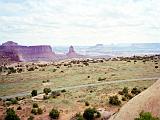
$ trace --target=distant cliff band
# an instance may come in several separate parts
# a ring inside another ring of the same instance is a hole
[[[62,55],[55,54],[54,50],[53,52],[51,46],[46,45],[32,46],[23,46],[19,45],[16,43],[12,41],[7,41],[9,42],[3,43],[0,47],[0,57],[3,58],[7,58],[11,60],[12,61],[46,61],[57,60],[61,59],[72,58],[83,57],[82,55],[78,55],[75,51],[73,47],[74,46],[70,46],[68,53],[66,55],[64,54],[60,54]]]

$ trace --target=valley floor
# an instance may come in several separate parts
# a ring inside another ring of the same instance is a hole
[[[113,106],[109,104],[109,97],[114,95],[118,95],[119,99],[123,98],[117,93],[127,86],[130,92],[132,88],[136,87],[142,90],[144,90],[153,84],[160,76],[160,69],[154,67],[160,64],[160,61],[146,61],[145,64],[142,60],[132,61],[123,61],[101,60],[93,63],[92,61],[82,62],[75,63],[71,61],[65,61],[57,63],[39,63],[41,62],[33,63],[19,63],[10,65],[10,67],[21,68],[22,72],[18,73],[14,73],[8,74],[5,72],[1,73],[0,78],[0,97],[4,98],[8,97],[25,96],[24,100],[19,101],[19,104],[14,105],[10,105],[10,107],[15,107],[15,111],[18,106],[22,106],[22,111],[17,111],[17,114],[22,118],[20,119],[25,120],[31,115],[32,104],[36,102],[44,111],[42,115],[33,115],[38,120],[49,120],[49,111],[53,108],[57,108],[60,112],[60,120],[68,120],[77,113],[80,112],[82,113],[85,109],[89,107],[102,108],[109,112],[114,113],[118,111],[127,101],[122,101],[122,104],[119,106]],[[60,96],[54,98],[50,98],[46,100],[41,100],[37,101],[29,96],[32,90],[36,89],[41,96],[44,88],[51,88],[52,91],[60,91]],[[6,106],[1,105],[0,116],[4,117]],[[29,67],[34,69],[32,71],[28,71]],[[89,106],[84,105],[88,101]],[[61,91],[65,89],[65,93]]]

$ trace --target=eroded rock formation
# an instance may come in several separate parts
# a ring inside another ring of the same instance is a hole
[[[9,41],[5,43],[0,46],[0,51],[2,55],[3,53],[3,56],[6,56],[14,61],[32,61],[45,60],[43,61],[51,60],[55,58],[55,54],[56,53],[52,52],[52,48],[51,47],[46,45],[34,46],[24,46],[18,45],[18,44],[11,41]]]
[[[73,46],[70,46],[69,49],[68,53],[66,55],[69,57],[77,57],[78,55],[75,51]]]
[[[19,45],[16,43],[12,41],[7,41],[9,42],[3,43],[0,47],[0,55],[2,56],[1,58],[3,57],[8,59],[12,61],[42,61],[59,60],[74,58],[84,58],[84,56],[82,55],[77,54],[76,51],[75,51],[73,46],[70,46],[69,49],[68,53],[66,55],[64,54],[55,54],[52,50],[51,46],[46,45],[32,46],[25,46]]]

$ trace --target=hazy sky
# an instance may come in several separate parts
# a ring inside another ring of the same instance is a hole
[[[99,43],[108,44],[108,43],[135,42],[160,42],[160,0],[0,0],[0,43],[10,40],[12,40],[19,43],[28,45],[33,44],[67,45],[91,45]]]

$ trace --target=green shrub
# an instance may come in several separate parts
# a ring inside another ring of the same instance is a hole
[[[97,111],[97,113],[96,118],[100,118],[101,116],[100,112]]]
[[[9,71],[8,71],[7,75],[11,74],[13,72]]]
[[[19,102],[14,98],[12,98],[11,101],[12,104],[17,104]]]
[[[121,95],[124,95],[123,91],[121,91],[117,92]]]
[[[85,104],[85,106],[89,106],[90,105],[88,101],[86,101]]]
[[[122,91],[124,94],[128,94],[128,87],[124,87]]]
[[[125,94],[125,97],[130,100],[131,99],[134,97],[130,94]]]
[[[10,109],[7,109],[6,113],[8,114],[5,116],[5,120],[20,120],[20,118],[18,117],[13,109],[9,108]]]
[[[37,111],[34,107],[31,111],[32,114],[37,115]]]
[[[128,87],[124,87],[123,90],[118,92],[120,95],[128,94]]]
[[[85,109],[85,110],[83,114],[83,117],[87,120],[94,120],[96,118],[100,118],[101,116],[101,114],[94,108],[89,108]]]
[[[99,76],[98,81],[102,81],[106,80],[106,78],[102,78],[100,77]]]
[[[153,117],[151,113],[149,112],[143,112],[143,111],[139,114],[139,118],[135,118],[135,120],[160,120],[159,118]]]
[[[146,60],[141,61],[145,64],[146,62]]]
[[[35,68],[36,69],[38,69],[37,65]]]
[[[51,89],[49,88],[44,88],[43,92],[47,95],[49,95],[47,94],[51,92]]]
[[[43,99],[45,100],[49,99],[49,96],[47,95],[43,95]]]
[[[43,112],[44,111],[40,108],[38,108],[37,111],[38,114],[42,114]]]
[[[12,104],[11,101],[7,101],[4,103],[8,106],[10,106]]]
[[[10,100],[14,98],[7,98],[6,101],[12,101]]]
[[[128,99],[126,97],[122,97],[122,101],[126,101]]]
[[[22,68],[18,68],[17,71],[19,73],[21,73],[23,71]]]
[[[35,117],[31,116],[26,120],[34,120],[34,118]]]
[[[33,90],[31,93],[32,97],[35,96],[37,96],[37,90]]]
[[[81,114],[82,113],[76,113],[76,115],[70,120],[85,120]]]
[[[18,101],[22,100],[18,97],[16,97],[14,98]]]
[[[132,94],[139,95],[137,94],[141,93],[141,90],[136,87],[134,87],[131,91]]]
[[[38,108],[38,104],[37,103],[33,103],[33,108]]]
[[[0,72],[2,72],[3,71],[3,67],[1,66],[0,68]]]
[[[53,72],[56,72],[57,69],[53,69]]]
[[[17,110],[22,110],[21,106],[19,106],[18,108],[17,106]]]
[[[16,73],[16,69],[13,68],[15,67],[10,67],[8,68],[10,73]]]
[[[29,71],[34,71],[36,69],[32,67],[27,70]]]
[[[50,82],[50,80],[47,80],[47,82]]]
[[[59,91],[52,91],[52,97],[55,98],[61,95]]]
[[[10,98],[6,99],[6,104],[9,104],[7,105],[12,104],[17,104],[18,103],[17,99],[13,98]]]
[[[64,89],[60,91],[63,93],[67,91]]]
[[[138,61],[134,60],[134,64],[135,63]]]
[[[121,103],[120,99],[119,101],[117,94],[116,96],[113,96],[109,97],[109,103],[112,105],[120,105]]]
[[[86,66],[89,66],[89,63],[85,62],[82,63]]]
[[[158,66],[155,66],[156,69],[158,69]]]
[[[42,83],[46,83],[48,81],[44,81],[43,79]]]
[[[60,114],[60,112],[58,110],[54,109],[53,108],[49,114],[50,118],[54,119],[58,119]]]

